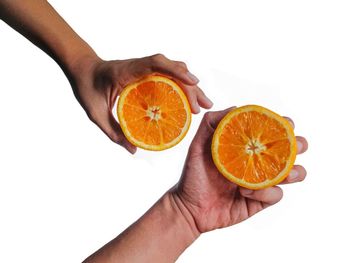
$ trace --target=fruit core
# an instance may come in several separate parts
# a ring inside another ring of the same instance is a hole
[[[158,106],[150,106],[147,111],[147,116],[149,116],[151,120],[157,120],[155,121],[159,120],[161,114],[160,109],[160,107]]]
[[[261,152],[266,150],[266,146],[259,142],[258,140],[254,139],[250,139],[248,143],[246,144],[245,149],[246,153],[250,155],[256,154],[260,154]]]

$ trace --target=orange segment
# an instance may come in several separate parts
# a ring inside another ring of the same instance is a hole
[[[117,112],[121,127],[128,140],[136,146],[144,149],[157,151],[166,149],[174,146],[182,140],[186,134],[189,128],[191,120],[191,113],[189,104],[185,95],[180,87],[173,81],[163,76],[151,75],[135,83],[129,85],[124,89],[119,98],[117,108]]]
[[[252,189],[262,189],[279,183],[288,175],[294,163],[296,156],[296,140],[292,127],[287,120],[275,113],[265,108],[255,105],[248,105],[232,110],[222,119],[214,133],[212,144],[212,154],[214,162],[220,172],[229,180],[241,186]]]

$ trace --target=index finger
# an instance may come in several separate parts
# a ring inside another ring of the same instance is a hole
[[[199,81],[199,79],[189,71],[183,62],[182,63],[170,60],[163,55],[161,54],[157,54],[149,57],[151,66],[152,67],[152,71],[161,73],[169,76],[179,80],[185,84],[192,85],[196,85]]]

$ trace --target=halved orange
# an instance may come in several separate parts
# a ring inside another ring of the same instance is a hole
[[[133,144],[138,147],[148,150],[158,151],[167,149],[176,145],[184,138],[190,126],[191,120],[191,110],[187,98],[177,83],[170,79],[164,76],[154,75],[150,75],[135,83],[129,85],[124,89],[119,98],[117,108],[117,114],[123,132],[128,140]]]
[[[255,105],[248,105],[242,107],[236,108],[229,112],[221,121],[215,131],[212,142],[212,156],[215,164],[219,171],[229,180],[241,186],[251,189],[260,189],[275,185],[285,179],[293,166],[297,154],[296,140],[292,126],[286,119],[275,113],[263,107]]]

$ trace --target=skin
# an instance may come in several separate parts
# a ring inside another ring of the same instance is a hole
[[[262,190],[255,191],[241,188],[222,177],[213,164],[210,153],[210,144],[215,127],[228,110],[206,113],[189,150],[179,183],[162,196],[158,202],[137,221],[116,238],[88,258],[84,262],[174,262],[184,250],[194,242],[202,233],[239,223],[265,208],[278,202],[282,197],[282,189],[277,186]],[[137,149],[127,141],[113,116],[111,111],[116,99],[124,87],[129,83],[137,80],[148,74],[157,73],[165,74],[180,83],[190,103],[193,113],[199,113],[200,107],[210,108],[213,104],[198,87],[198,79],[190,73],[185,63],[171,60],[160,54],[136,59],[106,61],[100,58],[86,42],[79,37],[51,6],[47,1],[37,0],[0,0],[0,18],[48,54],[58,63],[71,83],[74,94],[91,120],[113,141],[125,148],[133,154]],[[287,184],[304,180],[307,171],[301,166],[294,166],[293,170],[283,183]],[[299,154],[307,150],[307,141],[302,137],[297,137],[299,144]]]
[[[139,58],[123,60],[115,60],[107,61],[100,58],[94,51],[64,20],[47,1],[39,0],[0,0],[0,18],[53,58],[63,70],[70,82],[75,96],[91,120],[114,142],[120,145],[132,153],[136,153],[136,147],[125,138],[118,123],[112,115],[112,109],[118,96],[125,86],[149,74],[158,73],[169,76],[180,84],[188,99],[193,113],[199,113],[201,107],[208,109],[212,106],[211,102],[197,85],[199,81],[188,69],[184,62],[171,60],[160,54]]]
[[[159,201],[136,222],[117,237],[85,260],[86,263],[139,262],[174,262],[188,246],[189,246],[203,233],[217,229],[231,226],[249,218],[258,212],[282,200],[283,192],[279,185],[261,190],[251,190],[240,187],[224,178],[215,167],[211,157],[210,145],[214,131],[220,121],[230,109],[222,111],[206,113],[190,146],[181,177],[178,183],[161,197]],[[306,171],[301,165],[295,165],[289,175],[281,184],[288,184],[303,181],[306,176]],[[298,154],[305,152],[309,146],[305,138],[297,136],[298,148]]]

